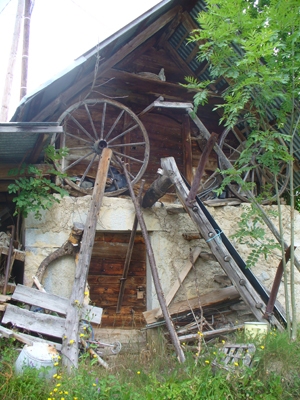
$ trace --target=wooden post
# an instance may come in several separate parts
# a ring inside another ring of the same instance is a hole
[[[6,122],[8,118],[8,114],[11,96],[14,74],[15,66],[17,58],[19,41],[20,41],[20,36],[22,19],[24,7],[24,0],[18,0],[18,5],[15,23],[10,54],[8,64],[4,90],[2,100],[1,106],[0,121],[2,122]]]
[[[111,149],[104,148],[99,161],[93,194],[89,211],[86,221],[78,261],[76,268],[75,277],[69,307],[67,311],[62,347],[63,365],[66,366],[69,374],[73,368],[78,368],[78,336],[79,324],[81,317],[81,313],[83,306],[84,294],[94,241],[96,228],[98,217],[104,194],[106,181],[112,153]]]
[[[27,84],[28,72],[29,50],[30,28],[32,10],[34,3],[32,0],[25,0],[24,22],[23,25],[23,42],[22,61],[21,78],[20,97],[20,101],[27,93]]]
[[[178,359],[181,363],[185,362],[185,358],[184,353],[182,349],[174,326],[165,300],[158,273],[155,260],[153,250],[149,238],[147,231],[146,225],[142,214],[140,206],[137,201],[133,190],[128,172],[124,162],[123,162],[118,158],[120,165],[122,165],[126,178],[128,185],[129,191],[134,205],[137,218],[139,222],[142,233],[145,241],[146,249],[154,283],[157,295],[164,318],[166,322],[166,325],[170,335],[171,340],[174,346]]]

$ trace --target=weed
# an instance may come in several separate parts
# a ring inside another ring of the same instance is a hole
[[[21,376],[14,373],[13,365],[18,355],[17,347],[18,343],[0,339],[1,356],[0,361],[0,398],[4,400],[51,400],[86,400],[101,399],[140,400],[184,400],[192,398],[196,400],[246,400],[255,400],[259,399],[270,400],[295,400],[300,398],[300,349],[299,342],[290,342],[287,332],[280,333],[272,329],[263,340],[253,340],[256,350],[255,357],[257,361],[252,368],[241,368],[240,362],[234,367],[232,373],[222,369],[213,370],[212,363],[217,358],[224,343],[204,346],[201,353],[197,356],[191,351],[186,351],[186,360],[185,364],[179,364],[173,351],[166,343],[162,334],[157,341],[152,341],[147,349],[137,354],[119,354],[109,361],[112,368],[108,371],[94,364],[87,354],[82,354],[80,361],[79,368],[70,375],[65,372],[62,366],[58,366],[58,372],[48,381],[40,378],[38,370],[27,368]],[[236,337],[231,337],[230,342],[242,342],[246,340],[240,332]]]

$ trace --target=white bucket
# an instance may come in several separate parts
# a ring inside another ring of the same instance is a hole
[[[15,369],[17,373],[22,374],[24,367],[29,367],[39,369],[44,369],[39,375],[40,377],[48,379],[52,378],[53,374],[55,374],[57,370],[54,364],[58,359],[58,354],[56,349],[52,346],[46,343],[35,342],[32,346],[25,345],[17,359],[15,363]]]
[[[268,331],[268,326],[269,326],[268,322],[245,322],[244,324],[244,328],[245,334],[247,337],[260,339],[266,336]]]

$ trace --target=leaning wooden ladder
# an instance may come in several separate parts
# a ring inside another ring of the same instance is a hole
[[[221,238],[221,232],[216,232],[216,231],[204,213],[197,201],[194,202],[190,205],[185,204],[189,194],[189,190],[180,173],[173,157],[170,157],[162,159],[161,164],[164,174],[169,177],[170,181],[174,184],[179,199],[196,226],[200,234],[206,241],[212,252],[221,266],[236,288],[244,301],[247,304],[258,321],[265,321],[264,317],[265,311],[265,305],[261,298],[250,283],[245,275],[241,270],[223,242]],[[283,327],[277,318],[273,316],[272,324],[282,331]]]

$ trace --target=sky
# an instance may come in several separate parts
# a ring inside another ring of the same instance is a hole
[[[28,94],[69,66],[75,59],[160,2],[159,0],[35,0],[31,20],[29,59]],[[0,53],[1,57],[0,68],[0,103],[2,99],[9,58],[16,15],[18,0],[0,0]],[[19,45],[17,61],[14,74],[14,83],[12,97],[9,107],[9,119],[13,114],[19,102],[21,47],[21,42]]]

